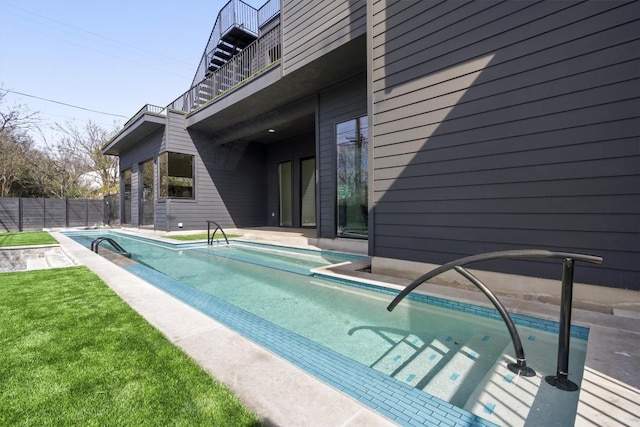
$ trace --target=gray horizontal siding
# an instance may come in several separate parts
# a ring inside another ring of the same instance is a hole
[[[544,248],[593,254],[605,257],[603,266],[580,266],[576,281],[638,290],[640,279],[640,107],[640,8],[638,2],[469,2],[375,2],[371,11],[373,33],[369,35],[370,46],[374,149],[375,255],[441,264],[470,254],[509,249]],[[552,262],[518,262],[490,263],[479,268],[559,279],[560,267]]]
[[[175,230],[178,222],[182,222],[185,229],[199,229],[206,228],[206,220],[214,220],[223,227],[245,227],[266,225],[266,201],[267,197],[266,172],[266,154],[263,146],[245,141],[236,141],[220,145],[208,135],[200,132],[186,132],[183,121],[170,121],[168,146],[174,151],[195,155],[195,200],[185,200],[173,199],[168,201],[167,210],[168,228]]]
[[[367,100],[366,75],[359,75],[353,79],[320,93],[319,98],[318,126],[319,132],[318,138],[319,144],[317,164],[318,174],[318,187],[320,208],[319,213],[319,237],[332,238],[336,237],[336,125],[344,121],[367,115],[366,106]]]
[[[330,0],[309,1],[305,0],[283,0],[282,10],[283,68],[283,74],[289,73],[309,63],[332,50],[365,33],[366,29],[366,0],[350,0],[346,1]]]

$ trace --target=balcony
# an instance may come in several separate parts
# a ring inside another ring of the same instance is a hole
[[[210,70],[202,80],[195,84],[186,92],[171,103],[168,107],[179,111],[191,112],[238,87],[243,83],[270,69],[273,64],[280,62],[281,56],[280,33],[280,23],[246,47],[227,61],[213,70]]]
[[[117,155],[124,149],[136,143],[141,139],[164,127],[166,123],[166,108],[148,104],[140,109],[130,120],[126,122],[122,129],[104,145],[101,149],[104,154]]]
[[[254,8],[241,0],[230,0],[219,12],[192,83],[192,86],[206,77],[238,54],[258,38],[260,29],[279,15],[279,0],[269,0],[259,9]]]

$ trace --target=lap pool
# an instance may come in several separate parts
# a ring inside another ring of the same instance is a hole
[[[391,313],[385,309],[398,291],[348,280],[338,280],[311,272],[315,267],[360,259],[355,255],[231,241],[230,246],[189,243],[174,244],[120,233],[96,231],[92,232],[67,232],[66,235],[87,247],[98,235],[111,237],[132,254],[131,261],[121,262],[122,267],[208,315],[401,425],[573,425],[579,393],[559,391],[545,383],[544,376],[555,374],[558,323],[519,315],[513,316],[524,343],[528,363],[538,374],[534,377],[517,377],[505,365],[515,359],[508,331],[496,310],[414,293]],[[580,385],[589,330],[573,326],[570,359],[571,380]]]

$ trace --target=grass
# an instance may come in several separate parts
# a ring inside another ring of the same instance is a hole
[[[33,245],[48,244],[59,244],[49,233],[41,231],[36,232],[29,232],[7,233],[0,233],[0,247]]]
[[[165,236],[171,239],[183,241],[203,240],[207,240],[207,233],[197,233],[195,234],[191,234],[171,235]],[[234,238],[241,237],[240,235],[230,234],[226,234],[228,239]],[[222,239],[224,238],[222,233],[216,233],[213,238]]]
[[[198,426],[259,426],[256,416],[246,409],[230,391],[211,377],[128,306],[85,266],[70,268],[0,274],[0,425],[25,426],[48,426],[71,425],[94,426],[116,425],[123,426]]]

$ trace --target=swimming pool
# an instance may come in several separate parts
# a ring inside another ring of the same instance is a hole
[[[169,293],[185,301],[249,338],[403,425],[446,423],[468,425],[472,422],[491,426],[485,419],[504,425],[518,425],[533,424],[554,425],[545,418],[556,413],[556,406],[575,413],[578,394],[547,390],[539,377],[555,373],[556,335],[540,329],[555,330],[557,324],[523,316],[514,316],[525,345],[529,363],[539,374],[535,378],[518,378],[505,368],[505,361],[513,358],[508,332],[493,310],[432,297],[420,296],[421,301],[405,302],[390,314],[385,308],[398,291],[378,289],[352,281],[341,282],[268,268],[232,258],[235,252],[247,257],[243,250],[267,263],[277,263],[288,258],[314,260],[309,266],[359,258],[351,255],[317,251],[291,250],[282,247],[232,243],[231,247],[196,244],[171,245],[141,238],[132,238],[115,233],[111,235],[132,254],[135,262],[124,267]],[[587,330],[574,328],[570,366],[576,371],[583,365]],[[103,233],[66,233],[84,244]],[[579,384],[581,378],[577,375],[571,379]],[[275,260],[268,254],[275,251]]]

